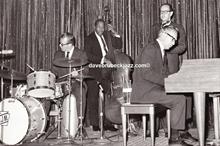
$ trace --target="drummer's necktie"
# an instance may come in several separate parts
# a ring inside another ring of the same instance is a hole
[[[66,58],[70,59],[69,58],[69,53],[71,52],[67,52],[66,54]]]

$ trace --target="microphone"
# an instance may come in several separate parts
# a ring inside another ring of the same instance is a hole
[[[0,54],[5,55],[12,54],[13,52],[13,50],[2,50],[1,52],[0,50]]]

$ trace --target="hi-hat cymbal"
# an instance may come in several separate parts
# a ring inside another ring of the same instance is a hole
[[[13,80],[21,80],[19,81],[23,80],[26,80],[27,76],[23,73],[13,70],[0,70],[0,77],[4,78],[5,79],[12,79],[13,77]]]
[[[87,64],[89,62],[87,60],[79,59],[71,59],[65,58],[61,58],[59,59],[55,59],[53,62],[54,65],[57,66],[62,67],[66,67],[67,68],[71,66],[72,67],[77,67],[82,66]]]

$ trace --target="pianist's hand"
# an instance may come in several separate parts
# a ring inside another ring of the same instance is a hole
[[[164,77],[165,78],[167,78],[170,74],[168,70],[164,70],[163,69],[162,74]]]

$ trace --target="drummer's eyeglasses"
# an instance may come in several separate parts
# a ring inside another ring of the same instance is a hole
[[[163,10],[165,11],[160,11],[161,14],[166,14],[172,11],[168,10]]]
[[[70,42],[65,44],[61,43],[59,44],[62,46],[63,48],[63,46],[71,44],[73,42]]]

